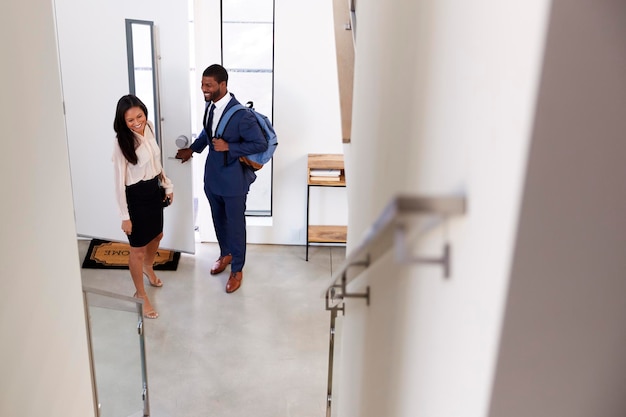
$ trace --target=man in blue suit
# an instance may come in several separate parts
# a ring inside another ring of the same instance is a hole
[[[239,102],[227,89],[228,73],[221,65],[215,64],[205,69],[202,76],[201,88],[207,103],[204,119],[204,129],[190,147],[178,151],[176,157],[184,163],[191,158],[194,152],[201,153],[208,145],[209,151],[205,166],[204,189],[211,208],[214,227],[220,249],[220,255],[211,269],[211,274],[220,274],[231,263],[231,273],[226,285],[226,293],[232,293],[241,286],[246,250],[246,222],[245,218],[246,200],[250,185],[256,180],[256,173],[239,162],[239,157],[261,152],[267,149],[267,142],[255,117],[250,111],[242,110],[235,112],[231,118],[221,138],[213,137],[220,119],[226,110]]]

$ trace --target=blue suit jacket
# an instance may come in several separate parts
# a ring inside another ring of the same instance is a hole
[[[264,135],[254,115],[249,110],[242,110],[234,113],[224,131],[222,139],[229,143],[229,151],[225,152],[215,151],[211,140],[204,129],[190,147],[195,152],[201,153],[208,145],[209,153],[206,160],[204,182],[205,190],[217,195],[230,197],[235,196],[241,196],[247,194],[250,186],[256,178],[256,174],[250,169],[242,165],[239,161],[239,156],[245,156],[265,151],[268,146]],[[224,114],[227,110],[238,102],[232,93],[232,97],[224,110]]]

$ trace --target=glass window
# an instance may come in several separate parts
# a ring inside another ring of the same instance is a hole
[[[126,25],[127,47],[127,56],[129,68],[129,92],[137,96],[146,105],[148,112],[148,119],[152,122],[155,127],[155,135],[157,142],[160,142],[160,136],[156,100],[156,88],[154,43],[153,40],[153,22],[126,19]]]
[[[222,0],[222,18],[224,22],[230,21],[249,22],[265,22],[273,24],[274,20],[274,0]]]
[[[263,70],[271,71],[273,66],[273,25],[262,23],[238,23],[223,22],[223,59],[225,64],[232,68]]]
[[[222,0],[222,63],[229,73],[228,88],[242,104],[252,102],[255,110],[273,120],[273,88],[274,0]],[[247,216],[270,216],[272,208],[272,160],[257,172],[257,180],[252,184],[247,200]]]

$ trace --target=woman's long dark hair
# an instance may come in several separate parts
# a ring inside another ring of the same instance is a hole
[[[129,94],[120,98],[117,104],[116,112],[113,126],[117,137],[119,146],[124,156],[128,162],[134,165],[137,164],[138,160],[135,149],[137,144],[135,136],[133,132],[128,127],[125,119],[125,115],[128,110],[134,107],[139,107],[143,112],[147,121],[148,112],[144,103],[137,97],[135,95]]]

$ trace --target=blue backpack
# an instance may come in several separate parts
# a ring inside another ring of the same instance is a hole
[[[272,157],[278,145],[277,136],[271,123],[267,117],[255,111],[252,102],[248,102],[247,107],[240,104],[235,104],[222,115],[216,129],[215,137],[221,138],[225,129],[233,114],[240,110],[249,110],[254,114],[268,143],[268,147],[266,151],[239,158],[240,162],[254,171],[261,169]]]

